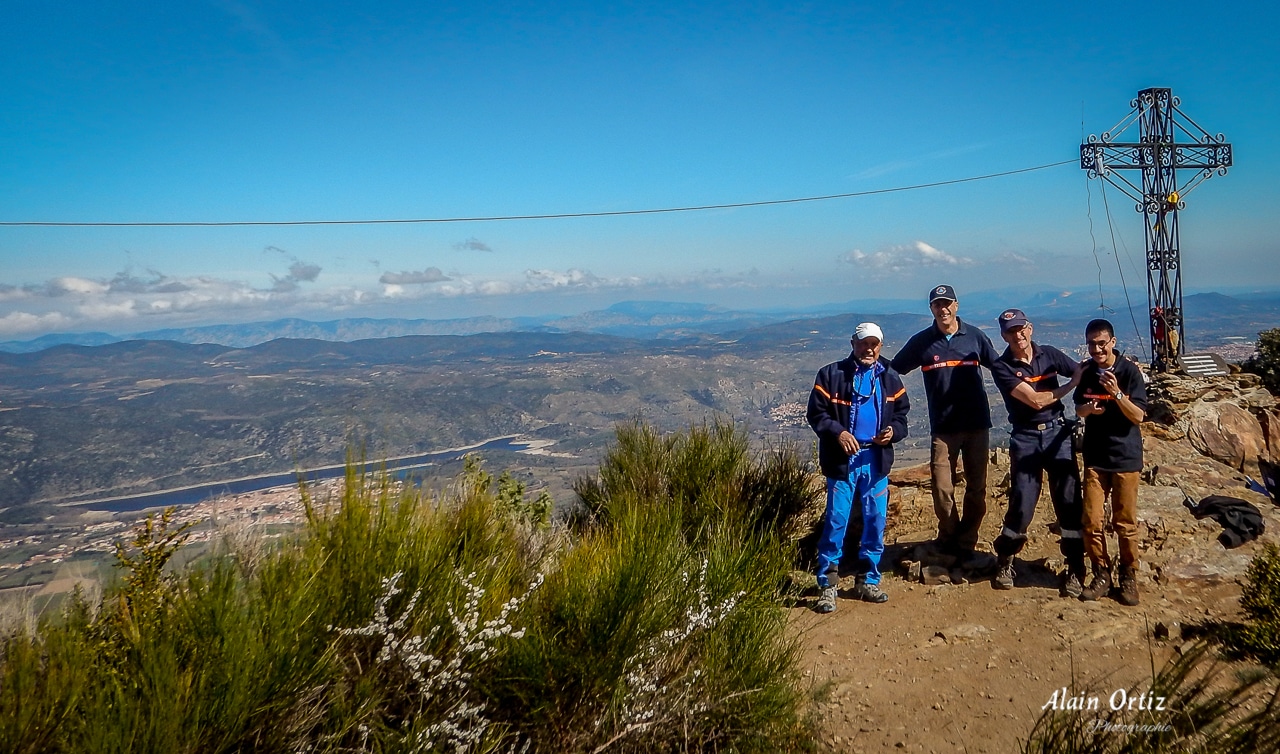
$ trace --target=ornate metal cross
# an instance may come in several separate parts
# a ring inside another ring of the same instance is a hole
[[[1154,371],[1180,369],[1184,343],[1184,328],[1178,216],[1190,191],[1214,174],[1225,175],[1232,162],[1232,148],[1222,134],[1211,135],[1179,110],[1180,100],[1172,95],[1171,88],[1151,88],[1141,90],[1131,104],[1132,112],[1109,131],[1089,137],[1081,146],[1081,168],[1087,171],[1089,178],[1101,177],[1137,202],[1135,210],[1145,215],[1145,226],[1152,365]],[[1116,139],[1137,122],[1139,131],[1138,142],[1121,142]],[[1141,187],[1128,179],[1122,171],[1141,170]],[[1192,176],[1179,186],[1177,172],[1179,167]]]

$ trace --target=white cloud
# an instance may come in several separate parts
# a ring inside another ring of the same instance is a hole
[[[53,279],[49,282],[48,289],[51,295],[61,295],[72,294],[91,295],[104,293],[110,289],[109,284],[78,277],[67,276]]]
[[[29,289],[7,284],[0,284],[0,302],[23,299],[33,296],[33,292]]]
[[[452,297],[473,295],[484,296],[514,295],[565,290],[593,290],[635,288],[651,282],[635,277],[605,278],[584,270],[572,268],[564,271],[541,269],[528,269],[523,272],[523,280],[455,278],[433,288],[428,294]]]
[[[20,311],[9,313],[0,318],[0,334],[9,335],[16,335],[37,332],[45,332],[69,325],[71,320],[60,312],[53,312],[42,314],[34,314]]]
[[[382,274],[377,283],[326,287],[305,281],[314,274],[311,269],[297,269],[298,262],[291,259],[290,274],[257,284],[208,276],[174,277],[149,269],[144,276],[125,271],[103,279],[64,275],[40,284],[0,287],[0,332],[36,334],[58,330],[95,329],[123,332],[170,326],[277,318],[281,316],[313,317],[325,313],[444,298],[531,296],[643,289],[713,289],[729,287],[760,287],[759,274],[750,280],[710,269],[681,278],[609,277],[581,268],[562,269],[531,268],[509,277],[446,276],[438,268]]]
[[[295,260],[290,266],[290,277],[297,281],[304,282],[314,282],[318,277],[322,268],[318,265]]]
[[[386,272],[380,276],[379,282],[385,285],[394,286],[414,285],[435,283],[450,280],[450,278],[444,275],[440,269],[435,267],[428,267],[421,271]]]
[[[84,318],[90,320],[111,320],[136,317],[140,314],[136,301],[132,299],[127,299],[122,301],[100,300],[94,300],[78,305],[75,310]]]
[[[269,253],[277,253],[290,260],[289,273],[281,278],[271,273],[274,291],[287,293],[297,290],[301,282],[313,282],[318,278],[322,268],[318,265],[302,261],[298,257],[287,251],[274,246],[268,246],[263,251]]]
[[[883,250],[868,254],[856,249],[845,256],[843,260],[866,272],[876,275],[886,275],[912,272],[924,268],[960,268],[970,266],[975,262],[970,258],[953,255],[938,249],[921,240],[910,244],[893,246]]]
[[[607,281],[587,271],[572,269],[562,272],[550,270],[531,270],[525,270],[526,284],[530,290],[544,290],[554,288],[581,287],[593,288],[600,287],[614,287],[616,281]]]

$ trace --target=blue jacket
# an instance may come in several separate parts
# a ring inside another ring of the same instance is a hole
[[[807,420],[819,438],[819,462],[823,475],[829,478],[846,479],[849,473],[849,457],[840,446],[838,439],[841,433],[848,430],[853,394],[853,377],[859,365],[852,353],[847,359],[824,366],[818,373],[808,402]],[[888,474],[893,462],[893,444],[905,439],[908,433],[907,420],[910,402],[900,376],[892,368],[889,361],[882,357],[874,368],[878,371],[881,402],[879,408],[879,432],[887,426],[893,426],[894,434],[890,444],[870,446],[879,454],[878,462],[881,473]]]

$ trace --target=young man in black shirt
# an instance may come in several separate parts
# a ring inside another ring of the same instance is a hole
[[[935,322],[910,338],[891,361],[893,369],[902,376],[919,367],[922,371],[929,412],[931,435],[931,482],[935,513],[938,519],[938,544],[964,561],[972,557],[986,509],[986,485],[991,422],[989,406],[980,367],[990,368],[997,355],[987,336],[979,329],[962,321],[957,315],[958,303],[954,289],[948,285],[939,285],[930,291],[929,304]],[[954,489],[958,464],[963,461],[965,491],[962,512],[956,504]]]
[[[1062,596],[1081,597],[1085,575],[1080,476],[1071,444],[1075,422],[1066,420],[1061,399],[1077,387],[1083,366],[1056,348],[1032,342],[1033,326],[1021,309],[1006,309],[997,319],[1007,348],[991,366],[991,374],[1005,402],[1012,428],[1009,446],[1011,465],[1009,503],[1001,533],[993,543],[998,559],[993,584],[996,589],[1011,589],[1014,585],[1013,557],[1024,547],[1046,473],[1049,481],[1050,495],[1060,529],[1060,548],[1068,567],[1062,581]]]
[[[1109,494],[1112,502],[1112,525],[1118,537],[1120,603],[1131,606],[1139,604],[1136,576],[1138,557],[1137,522],[1137,490],[1143,463],[1141,424],[1148,406],[1143,376],[1137,366],[1115,353],[1114,327],[1106,319],[1094,319],[1086,326],[1086,339],[1091,363],[1086,366],[1074,395],[1077,415],[1085,422],[1083,455],[1084,471],[1084,511],[1085,549],[1092,564],[1093,578],[1081,598],[1090,601],[1109,594],[1112,587],[1111,561],[1105,538],[1104,503]]]

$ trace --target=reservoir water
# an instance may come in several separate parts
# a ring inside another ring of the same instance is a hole
[[[311,482],[342,477],[345,473],[345,463],[313,469],[264,475],[155,492],[78,502],[67,504],[101,511],[124,512],[154,508],[197,504],[214,497],[252,492],[283,486],[296,485],[301,477]],[[402,478],[415,471],[441,462],[455,460],[471,452],[490,450],[520,451],[531,444],[518,441],[512,436],[493,439],[477,445],[379,461],[370,461],[366,467],[372,470],[382,467]]]

